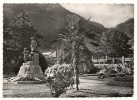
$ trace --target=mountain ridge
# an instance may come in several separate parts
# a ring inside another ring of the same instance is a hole
[[[115,29],[116,29],[123,32],[128,35],[129,34],[133,33],[132,34],[134,33],[134,18],[131,18],[129,19],[124,22],[117,25],[116,25]]]
[[[41,49],[50,49],[52,45],[50,42],[58,37],[59,31],[60,29],[64,28],[65,24],[65,20],[66,20],[68,14],[76,14],[72,12],[71,12],[63,7],[59,4],[4,4],[3,7],[3,21],[5,26],[7,26],[13,18],[17,16],[20,12],[25,11],[27,12],[30,20],[34,26],[35,29],[39,31],[38,32],[44,36],[43,40],[41,42]],[[110,28],[106,28],[101,24],[93,21],[89,21],[86,26],[86,29],[96,31],[94,32],[99,32],[101,33],[109,29]],[[118,26],[114,28],[117,28],[119,30],[121,30],[121,25]],[[79,15],[78,16],[82,18],[84,18]],[[123,28],[122,32],[124,30]]]

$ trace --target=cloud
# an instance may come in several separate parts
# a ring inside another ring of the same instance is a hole
[[[134,16],[134,5],[132,4],[60,4],[64,7],[70,11],[80,15],[83,17],[87,19],[90,17],[91,17],[91,21],[94,21],[102,24],[106,27],[108,28],[113,27],[114,27],[118,24],[123,22],[129,19],[129,18],[133,18]]]

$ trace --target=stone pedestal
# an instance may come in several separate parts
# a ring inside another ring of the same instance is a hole
[[[41,83],[46,81],[43,75],[43,73],[40,66],[39,65],[39,54],[35,52],[38,50],[36,50],[37,48],[37,44],[33,37],[30,39],[32,39],[31,42],[31,54],[29,54],[29,52],[25,46],[23,54],[24,54],[24,59],[26,63],[22,63],[24,64],[21,66],[17,76],[15,77],[10,78],[9,81],[12,82],[19,84],[30,84],[37,83]],[[29,56],[31,61],[28,61],[28,60]],[[27,61],[29,62],[26,62]]]
[[[31,69],[29,70],[27,70],[25,74],[25,77],[43,77],[43,73],[40,66],[36,65],[30,65],[32,66],[26,66],[29,68],[27,69]]]
[[[38,53],[34,53],[34,59],[33,57],[34,65],[39,65],[39,54]]]
[[[26,66],[27,70],[25,74],[25,77],[34,77],[34,72],[33,63],[34,62],[30,61],[26,63],[29,65]]]
[[[20,68],[18,75],[20,77],[43,77],[43,73],[40,66],[39,65],[39,54],[38,53],[34,53],[33,61],[29,61],[25,63],[23,63],[23,64]]]
[[[27,69],[27,63],[23,63],[23,65],[21,66],[19,71],[18,74],[19,77],[25,77],[25,76]]]

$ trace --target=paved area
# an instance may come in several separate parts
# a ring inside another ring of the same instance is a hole
[[[30,98],[34,97],[32,98],[37,97],[52,97],[52,96],[49,91],[51,90],[45,85],[47,84],[16,84],[10,83],[6,84],[8,83],[3,83],[3,95],[4,99],[6,97],[32,97]]]
[[[125,94],[133,94],[133,89],[129,87],[112,86],[109,86],[105,84],[106,81],[99,80],[95,77],[91,76],[87,77],[80,77],[80,81],[79,90],[81,91],[77,92],[76,93],[76,89],[68,89],[66,94],[61,95],[60,97],[108,97],[119,96],[118,93],[121,96],[125,96]],[[4,79],[3,84],[3,96],[4,98],[9,97],[29,97],[33,98],[38,97],[43,98],[52,97],[51,93],[50,95],[50,91],[49,87],[46,86],[46,84],[20,84],[6,83]]]
[[[125,96],[123,97],[128,96],[132,96],[133,92],[133,89],[129,87],[114,86],[110,86],[105,84],[106,82],[107,81],[97,80],[97,78],[93,77],[89,76],[91,77],[81,77],[80,79],[79,92],[76,92],[76,89],[72,90],[68,90],[66,94],[59,96],[62,97],[77,97],[75,96],[80,97],[118,97],[123,96],[121,97]]]

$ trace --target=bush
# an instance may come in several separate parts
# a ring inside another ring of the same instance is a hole
[[[45,56],[40,53],[39,54],[39,64],[43,72],[45,71],[45,68],[46,70],[48,66]]]
[[[89,72],[85,72],[85,74],[95,74],[101,69],[97,67],[93,67]]]
[[[117,74],[117,70],[116,72],[114,67],[110,67],[106,69],[108,70],[106,72],[109,74]]]
[[[128,82],[133,82],[133,77],[125,76],[123,77],[115,77],[114,79],[115,81]]]
[[[134,67],[133,69],[134,64],[134,60],[133,60],[129,62],[128,62],[126,66],[127,67],[132,69],[133,71]]]
[[[14,75],[17,69],[16,70],[17,64],[15,62],[13,65],[13,63],[5,61],[4,63],[3,61],[3,75]]]
[[[107,83],[105,84],[113,86],[118,86],[131,87],[133,88],[133,82],[125,82],[119,81],[115,81],[115,78],[108,78],[107,81]]]

